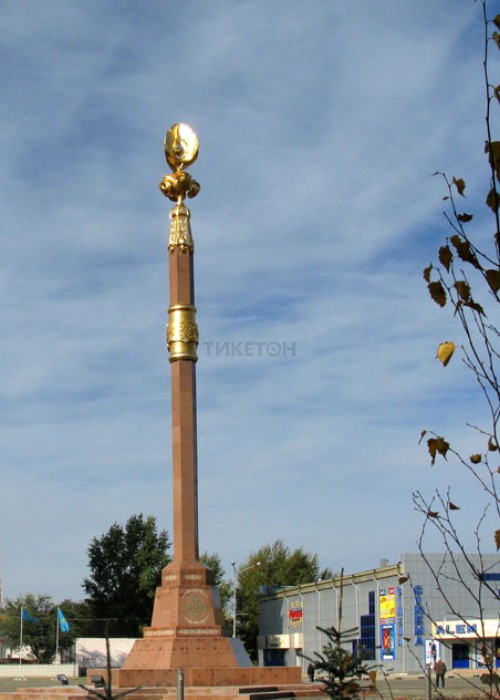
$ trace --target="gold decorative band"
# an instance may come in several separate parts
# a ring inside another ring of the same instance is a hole
[[[186,304],[178,304],[169,307],[169,321],[167,327],[167,347],[170,354],[169,359],[171,363],[178,360],[188,360],[197,361],[197,347],[199,338],[199,334],[196,319],[196,307]]]
[[[194,251],[194,244],[191,232],[190,221],[190,210],[181,202],[171,209],[170,216],[171,221],[168,248],[170,252],[178,248],[184,253],[188,252],[192,254]]]

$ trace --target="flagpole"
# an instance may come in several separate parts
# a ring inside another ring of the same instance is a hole
[[[23,637],[23,606],[21,606],[21,611],[20,630],[20,634],[19,657],[19,678],[13,680],[26,680],[22,674],[22,659]]]
[[[57,665],[58,659],[59,639],[59,625],[60,627],[59,618],[59,613],[57,608],[56,613],[56,651],[55,662]]]
[[[22,675],[22,656],[23,634],[23,606],[21,606],[21,611],[20,632],[20,636],[19,659],[20,671],[20,675]]]

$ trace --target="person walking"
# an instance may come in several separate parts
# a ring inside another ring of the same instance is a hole
[[[315,668],[313,664],[311,663],[310,662],[307,669],[307,673],[309,677],[310,682],[314,682],[315,676]]]
[[[441,681],[441,687],[444,688],[445,686],[445,676],[447,668],[444,662],[441,658],[438,658],[434,666],[435,676],[436,674],[436,688],[439,688]]]

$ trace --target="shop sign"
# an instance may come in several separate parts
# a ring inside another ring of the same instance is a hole
[[[401,585],[396,588],[396,628],[397,646],[403,646],[404,642],[403,640],[404,636],[404,615],[403,608],[402,589]]]
[[[473,638],[495,638],[499,636],[500,628],[500,624],[498,619],[486,619],[482,621],[466,619],[465,620],[445,621],[437,621],[434,625],[434,637],[442,639]]]
[[[283,635],[267,635],[265,638],[265,648],[270,649],[286,649],[290,648],[290,635],[287,634]]]
[[[379,598],[379,616],[381,620],[393,621],[395,617],[395,587],[380,589]]]
[[[415,601],[413,614],[414,640],[415,646],[424,646],[425,620],[425,612],[423,604],[423,587],[419,585],[415,585],[413,590],[414,590]]]
[[[298,626],[302,624],[303,614],[303,609],[301,601],[294,601],[290,603],[289,610],[289,624],[292,626]]]
[[[394,624],[381,624],[381,632],[382,660],[393,660],[396,658],[395,647],[395,628]]]
[[[259,636],[258,640],[259,644],[259,648],[270,649],[299,649],[303,648],[303,635],[300,633],[293,633],[291,634],[282,634]]]
[[[447,623],[443,625],[436,625],[436,636],[445,637],[453,637],[476,636],[477,632],[477,624],[470,625],[461,622],[457,623]]]

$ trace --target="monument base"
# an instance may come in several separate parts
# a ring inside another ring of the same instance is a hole
[[[253,686],[288,686],[301,684],[301,669],[297,667],[253,667],[197,668],[183,668],[185,688],[204,687],[223,687],[234,686],[238,687]],[[178,680],[178,669],[149,668],[128,669],[122,668],[117,673],[117,686],[122,689],[135,687],[150,688],[163,688],[176,687]]]
[[[126,678],[134,674],[146,674],[150,671],[154,672],[151,677],[156,676],[162,671],[167,672],[172,671],[176,678],[177,669],[183,669],[186,674],[190,668],[198,671],[206,669],[231,669],[239,666],[240,656],[238,660],[230,638],[218,636],[210,637],[206,636],[195,638],[169,638],[161,637],[140,639],[136,641],[120,672],[120,686],[124,686],[121,677]],[[251,662],[246,655],[245,664],[241,668],[252,668]],[[131,685],[144,685],[142,681]],[[127,679],[125,686],[130,687]]]
[[[144,629],[144,638],[136,640],[123,666],[117,673],[117,684],[119,688],[146,687],[166,688],[176,686],[179,668],[183,670],[185,687],[280,685],[296,684],[301,682],[301,669],[297,667],[253,667],[249,658],[240,640],[222,636],[222,617],[218,589],[212,585],[211,571],[198,561],[175,561],[166,566],[162,573],[162,585],[157,588],[151,626]]]

